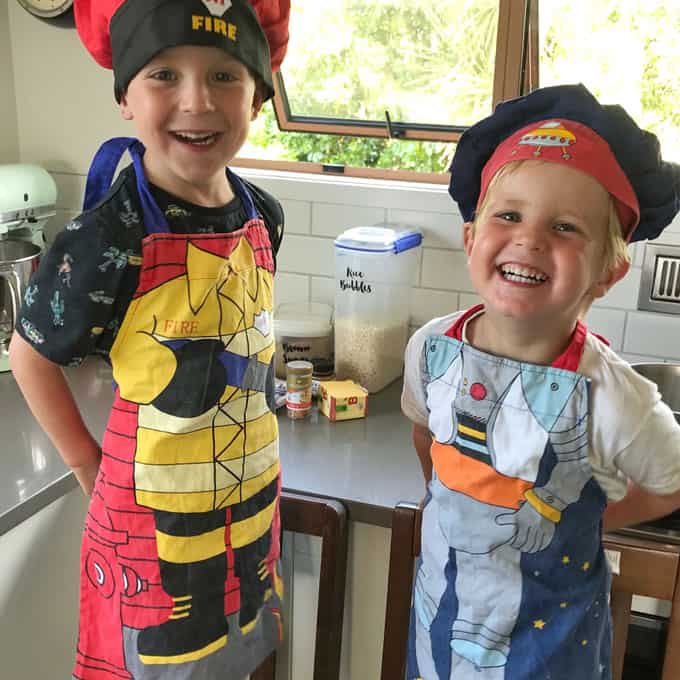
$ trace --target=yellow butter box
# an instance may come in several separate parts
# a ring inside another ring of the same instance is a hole
[[[324,381],[319,384],[319,411],[325,415],[332,421],[337,421],[361,418],[367,416],[368,396],[368,391],[364,388],[351,380],[343,381]]]

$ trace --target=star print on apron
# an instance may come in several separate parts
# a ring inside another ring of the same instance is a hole
[[[429,337],[424,346],[422,360],[424,385],[433,440],[431,450],[434,471],[422,517],[422,550],[417,569],[411,618],[407,677],[411,680],[601,680],[610,678],[611,628],[608,601],[610,578],[601,543],[601,518],[607,499],[595,480],[589,462],[589,381],[577,372],[587,331],[579,323],[569,348],[552,367],[527,364],[482,352],[456,338],[473,308],[446,334]]]
[[[86,522],[81,558],[81,613],[75,679],[243,678],[259,664],[281,641],[282,584],[279,571],[280,485],[277,424],[273,406],[274,342],[272,327],[273,258],[267,229],[243,183],[229,170],[225,171],[249,218],[239,230],[222,234],[173,234],[150,193],[142,165],[143,146],[135,139],[117,138],[104,145],[93,161],[86,192],[86,207],[94,206],[107,191],[121,155],[128,148],[133,159],[147,236],[143,240],[139,283],[110,353],[116,396],[103,441],[103,457]]]

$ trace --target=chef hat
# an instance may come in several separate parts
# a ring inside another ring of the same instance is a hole
[[[182,45],[218,46],[240,61],[262,80],[267,89],[266,98],[273,96],[272,72],[279,68],[287,50],[290,0],[174,0],[75,0],[74,8],[77,28],[82,42],[99,64],[114,71],[116,98],[120,99],[133,77],[159,52],[165,48]]]
[[[601,183],[613,197],[625,238],[631,241],[656,238],[680,210],[680,165],[662,161],[657,136],[640,129],[621,106],[601,105],[585,87],[581,84],[556,86],[539,89],[523,97],[500,103],[492,115],[472,126],[461,136],[451,166],[450,194],[458,204],[464,220],[471,221],[486,192],[492,178],[503,165],[521,159],[536,159],[563,164],[588,173]]]

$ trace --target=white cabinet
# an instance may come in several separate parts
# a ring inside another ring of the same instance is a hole
[[[30,518],[0,537],[0,676],[11,680],[63,679],[70,678],[73,668],[78,619],[79,557],[81,536],[88,500],[78,488],[48,506]]]

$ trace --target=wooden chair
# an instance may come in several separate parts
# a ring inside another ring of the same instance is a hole
[[[613,626],[612,673],[613,680],[621,680],[631,611],[632,596],[634,594],[672,601],[672,606],[664,657],[662,680],[678,680],[680,676],[680,585],[679,581],[680,547],[616,534],[604,536],[604,548],[619,553],[620,563],[619,574],[614,574],[611,595],[611,607]],[[393,511],[392,530],[383,649],[381,680],[402,680],[405,676],[406,651],[415,560],[420,552],[420,512],[418,506],[400,502]]]
[[[338,680],[340,673],[340,659],[345,591],[348,533],[347,513],[345,508],[339,501],[289,493],[284,491],[281,496],[281,508],[282,530],[313,535],[321,538],[322,542],[317,612],[317,618],[313,680]],[[250,676],[251,680],[275,680],[275,654],[273,654]]]

